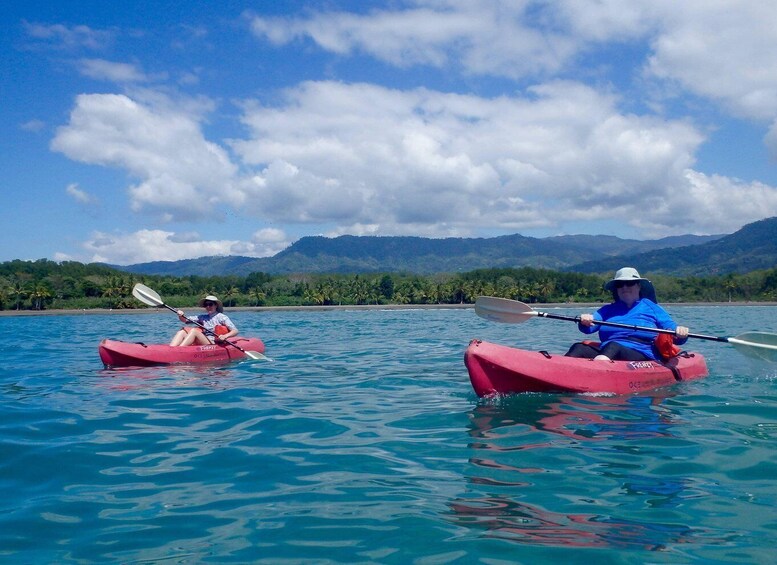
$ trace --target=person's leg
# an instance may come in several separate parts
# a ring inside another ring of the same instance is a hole
[[[190,328],[187,328],[187,334],[184,339],[181,343],[181,346],[187,346],[191,345],[194,341],[197,333],[199,333],[198,331],[194,331]]]
[[[579,358],[584,358],[591,359],[595,357],[599,354],[599,349],[589,344],[579,342],[572,345],[564,356]]]
[[[616,342],[610,342],[601,350],[600,354],[611,360],[636,361],[640,361],[649,360],[650,358],[642,353],[631,348],[620,344]]]
[[[209,336],[202,331],[192,332],[195,334],[195,338],[194,343],[200,345],[206,345],[214,343]]]
[[[204,345],[210,344],[212,343],[204,333],[198,328],[189,329],[188,335],[185,338],[181,344],[181,346],[188,346],[193,344]]]
[[[169,345],[172,346],[180,346],[187,334],[186,330],[182,328],[182,329],[177,332],[172,339]]]

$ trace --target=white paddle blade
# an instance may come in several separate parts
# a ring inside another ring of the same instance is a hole
[[[160,296],[154,291],[148,287],[138,282],[133,288],[132,294],[136,298],[147,305],[159,307],[165,305],[164,304]]]
[[[765,332],[748,332],[733,338],[728,338],[727,342],[734,345],[738,351],[750,357],[764,360],[772,362],[777,362],[777,334],[773,334]]]
[[[252,351],[248,351],[246,350],[245,352],[246,356],[253,360],[259,360],[271,362],[273,360],[272,359],[266,356],[261,353]]]
[[[503,298],[481,296],[476,299],[475,307],[475,311],[477,315],[488,320],[503,323],[522,323],[533,317],[537,317],[538,313],[522,302]]]

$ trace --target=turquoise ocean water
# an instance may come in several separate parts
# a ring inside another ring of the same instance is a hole
[[[222,366],[103,370],[96,349],[103,336],[130,341],[166,342],[178,326],[173,314],[30,316],[0,318],[8,340],[0,376],[0,563],[485,563],[774,563],[777,543],[777,364],[752,361],[726,344],[692,339],[687,347],[707,355],[710,377],[641,396],[520,395],[498,400],[478,400],[469,383],[462,352],[471,338],[561,353],[580,335],[570,322],[538,319],[519,325],[500,325],[477,318],[472,310],[348,310],[231,313],[243,334],[264,338],[273,362],[240,362]],[[749,330],[777,332],[777,307],[668,307],[675,318],[699,334],[730,336]],[[583,310],[547,310],[574,316]]]

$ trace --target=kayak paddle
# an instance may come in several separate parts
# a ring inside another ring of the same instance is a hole
[[[148,305],[158,307],[164,307],[177,314],[177,310],[166,304],[162,300],[159,294],[150,288],[138,282],[134,287],[132,293],[135,298]],[[271,359],[258,352],[248,351],[231,341],[222,339],[222,341],[237,349],[253,360],[263,360],[270,361]],[[211,335],[217,335],[196,320],[189,320],[198,326],[205,332]]]
[[[536,311],[526,304],[518,301],[502,298],[481,296],[476,299],[475,312],[479,316],[492,321],[507,323],[522,323],[533,317],[540,317],[577,322],[581,321],[579,316],[566,316]],[[735,337],[721,337],[702,335],[689,333],[687,337],[729,343],[734,345],[739,351],[749,356],[770,361],[777,361],[777,335],[765,332],[748,332]],[[646,327],[620,323],[596,320],[594,323],[599,325],[624,328],[634,330],[675,335],[674,330]]]

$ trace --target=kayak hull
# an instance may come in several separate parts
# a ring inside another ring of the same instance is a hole
[[[464,359],[474,391],[479,397],[527,392],[550,393],[562,392],[628,394],[652,390],[707,376],[708,372],[704,357],[697,353],[676,357],[665,363],[656,361],[631,362],[627,361],[598,361],[568,357],[512,348],[474,339],[466,350]]]
[[[178,347],[160,344],[153,344],[133,343],[116,340],[104,339],[99,345],[99,355],[105,367],[148,366],[178,364],[222,363],[245,358],[246,354],[231,345],[225,344],[197,345]],[[235,338],[230,340],[244,350],[254,352],[263,353],[265,349],[264,343],[259,338]]]

